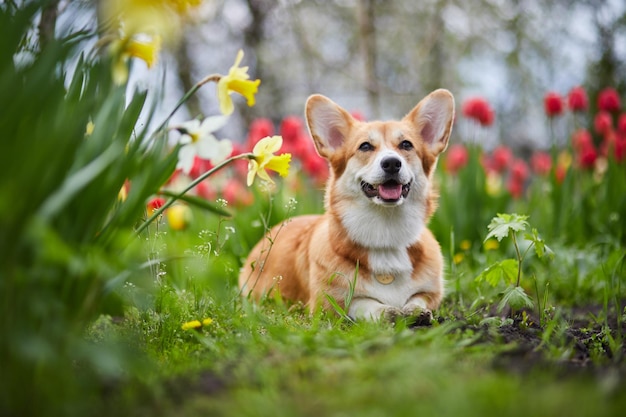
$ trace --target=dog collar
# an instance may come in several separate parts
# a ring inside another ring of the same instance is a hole
[[[375,274],[375,278],[380,284],[387,285],[391,284],[395,279],[395,276],[391,274]]]

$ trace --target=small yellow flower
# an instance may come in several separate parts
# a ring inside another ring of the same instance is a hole
[[[92,135],[94,131],[95,127],[94,123],[91,120],[87,123],[85,131],[85,137],[88,137]]]
[[[243,51],[239,50],[234,64],[230,69],[228,75],[222,76],[218,82],[217,90],[221,113],[229,116],[234,110],[234,106],[230,96],[234,92],[240,94],[246,98],[248,106],[253,106],[255,103],[255,95],[258,91],[258,87],[261,81],[258,79],[253,81],[249,80],[248,67],[239,67],[244,55]]]
[[[166,210],[166,217],[169,225],[172,230],[184,230],[188,226],[192,219],[192,214],[191,210],[188,206],[180,204],[182,205],[175,205],[171,207]]]
[[[464,253],[456,253],[453,258],[453,262],[458,265],[459,264],[463,261],[465,257]]]
[[[470,249],[471,249],[471,241],[467,240],[462,240],[460,244],[460,249],[466,251]]]
[[[209,318],[205,318],[202,322],[203,327],[204,326],[208,326],[212,324],[213,323],[213,319]]]
[[[292,154],[286,153],[277,156],[273,154],[281,148],[283,140],[281,136],[269,136],[260,140],[255,146],[252,153],[255,156],[249,161],[247,181],[248,186],[252,185],[256,176],[268,182],[274,183],[265,170],[271,170],[276,172],[283,177],[287,177]]]
[[[182,328],[182,330],[191,330],[200,328],[202,325],[202,323],[201,322],[197,320],[193,320],[185,323],[181,326]]]
[[[484,249],[488,251],[491,250],[495,250],[499,248],[499,242],[495,239],[490,239],[484,242]]]
[[[126,187],[122,187],[118,193],[118,199],[120,202],[124,202],[126,200],[127,196],[127,192],[125,188]]]

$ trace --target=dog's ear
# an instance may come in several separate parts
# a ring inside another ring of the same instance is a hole
[[[306,119],[309,130],[319,154],[324,157],[329,157],[334,151],[342,146],[349,132],[354,120],[350,114],[331,100],[322,95],[317,94],[309,97],[306,103]]]
[[[451,132],[454,119],[455,107],[453,95],[447,90],[443,89],[438,89],[431,93],[420,102],[404,119],[414,124],[424,141],[427,143],[434,154],[438,154],[442,152],[446,149]]]

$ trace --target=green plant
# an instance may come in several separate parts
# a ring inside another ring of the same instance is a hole
[[[475,280],[479,282],[486,281],[494,288],[504,281],[509,286],[504,290],[502,298],[498,306],[500,313],[508,304],[513,310],[525,307],[533,308],[534,304],[532,300],[520,285],[522,274],[522,263],[533,247],[538,258],[553,257],[553,253],[546,245],[535,228],[531,228],[530,233],[524,233],[522,241],[527,243],[526,248],[521,248],[518,233],[526,231],[530,226],[527,220],[528,216],[516,214],[498,214],[488,226],[489,232],[484,241],[494,238],[501,242],[505,237],[510,237],[515,251],[515,258],[508,258],[495,263],[486,268]]]

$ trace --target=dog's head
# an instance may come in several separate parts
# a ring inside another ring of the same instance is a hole
[[[331,173],[327,187],[327,208],[333,208],[338,204],[349,206],[344,211],[360,207],[369,212],[387,207],[411,207],[402,210],[408,216],[419,217],[423,224],[434,208],[434,198],[430,182],[439,154],[446,149],[451,131],[454,117],[454,99],[449,91],[441,89],[431,93],[419,103],[401,120],[382,122],[361,122],[356,120],[345,110],[329,99],[321,95],[310,96],[306,104],[306,115],[307,123],[318,153],[329,161]],[[399,210],[391,210],[396,216]]]

